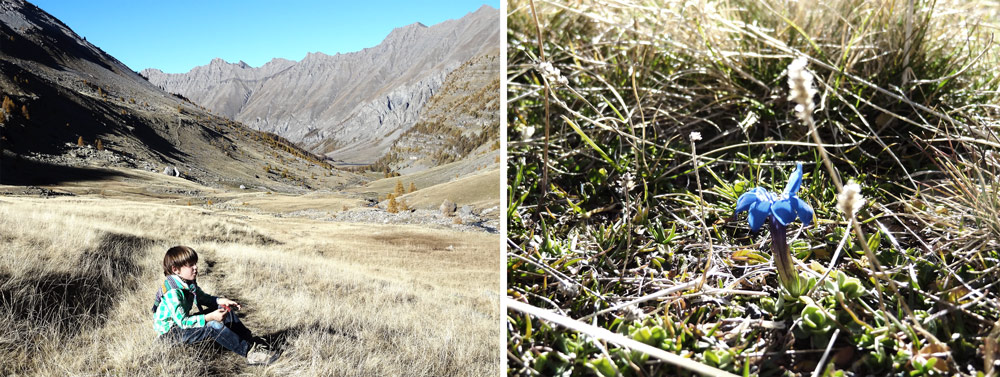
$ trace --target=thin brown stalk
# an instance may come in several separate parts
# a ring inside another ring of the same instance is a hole
[[[887,285],[895,295],[900,296],[898,288],[895,281],[888,277],[884,269],[878,261],[876,256],[870,248],[865,234],[858,221],[852,221],[853,230],[864,253],[873,267],[878,272],[877,277],[887,282]],[[839,176],[834,168],[819,136],[817,128],[811,114],[806,114],[803,120],[809,127],[814,141],[823,161],[825,167],[832,178],[839,192],[843,192],[843,185]],[[915,329],[935,343],[941,342],[935,336],[923,328],[906,303],[900,298],[899,304],[907,314]],[[881,285],[877,284],[875,286],[878,294],[879,304],[882,311],[887,313],[883,297]],[[846,216],[850,215],[845,213]]]
[[[544,85],[544,101],[545,115],[544,117],[545,141],[543,145],[543,160],[541,188],[541,196],[539,200],[539,206],[546,209],[546,204],[548,184],[549,150],[548,152],[550,134],[550,104],[549,99],[551,90],[548,81],[543,77],[542,81]],[[546,61],[543,40],[540,26],[534,4],[534,0],[529,0],[537,36],[537,40],[539,51],[539,57],[541,62]]]
[[[697,159],[696,140],[692,137],[690,141],[692,148],[692,163],[696,178],[697,187],[699,196],[699,206],[701,214],[699,218],[704,237],[709,246],[704,271],[696,288],[701,289],[707,279],[708,274],[712,266],[714,254],[714,247],[712,238],[705,220],[706,215],[705,206],[705,202],[699,173],[699,169]]]

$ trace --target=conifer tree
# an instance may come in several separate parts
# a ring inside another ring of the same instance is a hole
[[[387,212],[391,213],[395,213],[399,212],[399,205],[395,197],[390,194],[389,200],[387,206]]]
[[[14,110],[15,106],[12,100],[8,96],[4,96],[2,107],[1,109],[5,119],[10,117]]]

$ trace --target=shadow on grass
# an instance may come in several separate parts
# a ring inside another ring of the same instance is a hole
[[[24,274],[32,278],[16,280],[7,275],[0,286],[0,310],[11,312],[14,316],[28,322],[29,327],[60,326],[60,332],[68,336],[73,336],[87,326],[99,324],[113,307],[118,297],[123,290],[136,288],[135,276],[139,274],[139,268],[135,262],[137,251],[149,246],[153,241],[149,239],[125,234],[108,233],[101,236],[97,247],[84,251],[76,263],[77,268],[71,273],[48,273],[44,271]]]
[[[84,167],[74,167],[29,160],[18,156],[5,153],[0,160],[0,184],[18,186],[41,185],[53,185],[71,182],[96,181],[107,180],[113,178],[124,178],[130,176],[125,174],[108,169]]]
[[[497,228],[490,226],[487,224],[487,220],[479,220],[481,221],[471,222],[467,224],[481,229],[489,233],[493,234],[497,234],[499,233]]]
[[[283,245],[284,243],[268,236],[252,231],[248,231],[240,229],[235,229],[225,233],[213,233],[197,236],[196,241],[203,242],[234,243],[240,243],[244,244],[269,246],[274,245]]]
[[[273,332],[257,336],[263,340],[269,347],[279,353],[283,353],[289,338],[302,334],[311,333],[324,333],[329,335],[345,337],[353,341],[359,341],[357,335],[343,331],[344,330],[334,328],[330,326],[313,323],[314,324],[294,326]]]

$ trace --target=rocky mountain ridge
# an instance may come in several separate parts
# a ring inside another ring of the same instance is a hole
[[[332,55],[311,53],[297,63],[279,58],[257,68],[238,63],[227,63],[218,59],[183,74],[168,74],[151,68],[141,72],[150,82],[170,92],[182,95],[220,115],[239,121],[255,129],[276,133],[313,151],[335,159],[358,163],[370,163],[386,153],[399,136],[417,123],[421,110],[435,93],[451,71],[472,59],[500,47],[499,11],[486,5],[460,19],[445,21],[430,27],[417,23],[394,29],[379,45],[356,52]]]
[[[108,167],[140,169],[159,172],[168,167],[179,169],[181,177],[211,186],[238,187],[258,187],[286,191],[346,185],[351,180],[356,184],[357,176],[344,172],[334,172],[329,165],[277,136],[257,131],[213,114],[183,99],[169,94],[145,80],[119,61],[79,36],[63,23],[43,10],[23,0],[2,0],[0,6],[0,95],[5,105],[0,110],[0,144],[2,151],[0,184],[37,184],[96,179],[116,173],[94,168]]]
[[[427,102],[416,124],[394,139],[388,154],[379,159],[377,166],[404,174],[419,171],[432,167],[467,158],[472,154],[488,153],[499,149],[500,103],[500,74],[494,69],[499,63],[499,50],[475,57],[449,73],[435,95]]]

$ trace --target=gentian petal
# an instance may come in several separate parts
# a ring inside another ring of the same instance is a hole
[[[757,192],[759,190],[763,190],[763,188],[757,187],[746,192],[739,197],[737,201],[737,205],[734,211],[734,215],[744,211],[748,210],[752,204],[756,203],[759,199]]]
[[[804,227],[808,227],[813,219],[814,215],[813,209],[806,202],[800,198],[796,197],[792,197],[793,206],[798,218],[802,222]]]
[[[757,232],[761,227],[766,219],[770,214],[771,203],[767,201],[762,200],[751,205],[748,214],[748,219],[752,232]]]
[[[783,192],[784,196],[793,196],[799,191],[803,176],[802,164],[797,162],[795,170],[790,177]]]
[[[797,203],[792,199],[799,199],[795,197],[787,197],[773,203],[771,207],[771,213],[779,223],[785,226],[795,220],[796,216],[795,207]]]

